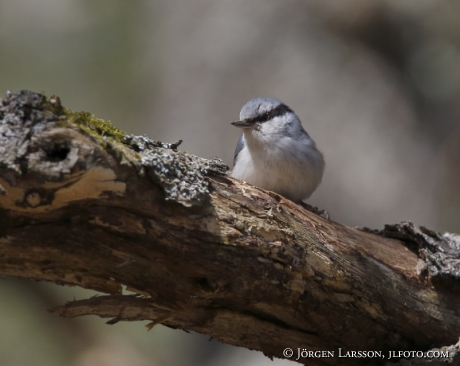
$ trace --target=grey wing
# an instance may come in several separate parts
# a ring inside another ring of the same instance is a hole
[[[234,159],[233,164],[235,165],[238,155],[243,148],[244,146],[243,134],[245,133],[242,133],[237,143],[234,154]]]

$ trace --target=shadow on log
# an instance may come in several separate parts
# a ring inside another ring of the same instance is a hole
[[[0,106],[0,274],[88,288],[108,294],[85,300],[70,302],[51,310],[65,317],[93,314],[109,318],[109,325],[121,321],[150,320],[149,328],[157,324],[207,334],[225,343],[260,351],[269,357],[286,358],[282,350],[293,348],[292,360],[296,360],[298,350],[333,352],[334,357],[319,357],[320,353],[311,353],[297,361],[319,365],[376,365],[397,362],[404,354],[388,360],[390,351],[423,351],[456,343],[460,334],[459,237],[451,234],[441,235],[409,223],[390,226],[379,232],[348,227],[322,218],[277,195],[226,176],[227,167],[218,159],[208,160],[177,150],[178,144],[163,144],[142,136],[130,136],[87,113],[75,113],[62,107],[59,98],[23,91],[6,95]],[[451,361],[458,362],[457,345],[448,349]],[[401,360],[399,364],[422,364],[426,359],[415,358],[411,361]],[[351,358],[352,351],[373,351],[360,358]],[[123,286],[136,295],[122,295]]]

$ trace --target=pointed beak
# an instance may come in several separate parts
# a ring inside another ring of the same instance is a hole
[[[255,123],[244,120],[241,120],[237,121],[231,122],[232,125],[241,128],[251,128],[255,125],[253,124]]]

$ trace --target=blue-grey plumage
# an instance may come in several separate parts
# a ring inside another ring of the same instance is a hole
[[[238,155],[242,149],[243,149],[244,145],[243,137],[244,133],[242,133],[239,138],[235,149],[234,156],[233,165],[237,164],[236,163],[236,160]]]
[[[234,167],[230,175],[246,182],[277,193],[296,202],[299,202],[309,197],[316,189],[321,181],[325,165],[323,155],[316,147],[315,143],[303,128],[299,118],[292,110],[279,100],[272,98],[257,98],[251,100],[244,105],[240,113],[240,120],[231,123],[235,126],[243,129],[235,150],[234,159]]]

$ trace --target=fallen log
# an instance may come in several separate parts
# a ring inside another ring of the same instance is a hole
[[[325,219],[278,195],[233,179],[226,174],[228,168],[218,159],[207,160],[176,149],[180,143],[166,144],[141,136],[127,135],[110,124],[85,112],[73,112],[63,107],[58,97],[48,97],[28,91],[7,94],[0,102],[0,274],[45,281],[96,290],[107,294],[55,307],[52,311],[66,317],[92,314],[110,318],[109,325],[121,321],[150,320],[149,328],[157,324],[207,334],[225,343],[260,351],[269,357],[287,358],[299,362],[330,365],[386,364],[391,351],[423,351],[456,343],[460,334],[459,236],[451,234],[442,235],[410,223],[388,225],[381,231],[353,228]],[[455,347],[450,349],[449,358],[459,361]],[[404,355],[392,354],[394,363]],[[123,286],[133,294],[124,295]]]

